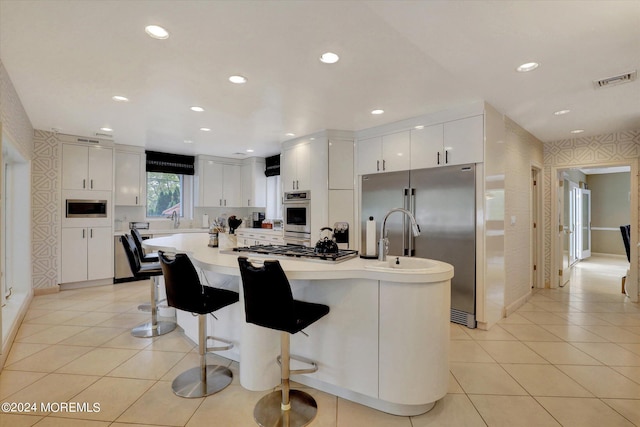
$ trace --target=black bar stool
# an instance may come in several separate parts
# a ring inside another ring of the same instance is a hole
[[[211,351],[221,351],[231,349],[234,345],[228,341],[206,335],[206,314],[211,314],[215,311],[239,301],[239,293],[228,290],[202,285],[192,263],[186,254],[177,253],[171,260],[162,250],[158,254],[165,281],[168,305],[198,315],[198,341],[200,360],[200,365],[184,372],[173,380],[172,389],[176,395],[189,398],[203,397],[217,392],[228,386],[231,382],[233,377],[232,373],[228,368],[217,365],[206,365],[206,352]],[[209,339],[219,341],[228,345],[217,347],[206,347]]]
[[[141,263],[159,263],[157,253],[146,253],[142,246],[142,241],[143,239],[139,231],[134,227],[131,231],[131,235],[139,254]],[[151,303],[144,303],[137,306],[139,311],[147,312],[151,311]],[[163,301],[156,300],[156,305]]]
[[[132,237],[124,234],[121,238],[133,276],[139,279],[150,279],[151,293],[151,322],[144,323],[132,329],[132,335],[136,337],[148,338],[163,335],[172,331],[176,328],[176,322],[157,321],[157,277],[163,274],[159,263],[141,263],[139,254]]]
[[[278,260],[265,260],[262,266],[252,264],[247,257],[238,257],[241,274],[247,322],[268,328],[281,331],[281,353],[277,360],[281,367],[281,391],[275,391],[264,396],[254,407],[254,418],[259,425],[265,427],[283,426],[292,427],[306,426],[315,418],[317,411],[317,403],[309,394],[299,390],[290,390],[289,378],[291,374],[311,373],[317,371],[317,365],[313,362],[300,358],[304,362],[312,365],[311,369],[290,370],[290,334],[295,334],[329,313],[330,308],[325,305],[294,300],[289,282]]]

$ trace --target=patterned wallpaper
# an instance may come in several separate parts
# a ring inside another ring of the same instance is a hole
[[[59,141],[54,133],[37,130],[34,137],[34,154],[32,164],[32,248],[33,270],[32,274],[33,288],[44,288],[58,286],[58,272],[59,232],[61,219],[59,218],[60,200],[59,179],[58,175],[60,158],[59,151]]]
[[[551,223],[551,167],[597,166],[608,162],[630,160],[637,162],[640,157],[640,129],[631,131],[619,132],[595,136],[555,141],[544,144],[544,229],[545,283],[549,285],[551,278],[551,242],[552,236]]]
[[[0,121],[2,124],[2,131],[13,143],[24,159],[28,160],[32,158],[33,148],[33,136],[34,130],[8,74],[0,60]]]

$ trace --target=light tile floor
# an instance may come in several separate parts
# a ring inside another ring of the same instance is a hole
[[[626,263],[608,258],[593,257],[575,267],[569,284],[561,289],[536,291],[528,303],[488,331],[474,330],[451,324],[450,392],[429,413],[413,417],[392,416],[312,389],[307,389],[318,400],[319,414],[311,425],[317,427],[532,426],[640,426],[640,307],[620,293],[620,280],[627,267]],[[196,347],[178,331],[153,339],[134,338],[130,334],[131,327],[148,320],[149,314],[137,312],[136,308],[148,295],[147,281],[69,291],[34,298],[0,376],[0,402],[84,402],[100,404],[100,412],[65,412],[57,411],[16,414],[0,413],[0,426],[76,427],[123,426],[253,426],[252,414],[254,403],[265,393],[247,391],[238,384],[238,365],[225,359],[212,356],[216,363],[229,365],[235,375],[233,384],[220,393],[202,399],[183,399],[172,395],[171,382],[176,375],[198,363]]]

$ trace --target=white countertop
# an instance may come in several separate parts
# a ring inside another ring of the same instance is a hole
[[[279,259],[283,269],[290,280],[327,280],[356,278],[405,283],[424,283],[439,282],[450,279],[453,275],[453,267],[446,263],[433,260],[434,266],[428,270],[415,273],[406,271],[374,271],[366,268],[367,263],[374,263],[378,261],[359,258],[354,258],[346,261],[338,262]],[[169,252],[183,252],[188,254],[194,263],[202,269],[228,275],[239,276],[239,269],[237,261],[238,255],[221,253],[219,248],[208,248],[209,234],[202,233],[184,233],[150,239],[143,242],[143,247],[154,251],[161,250]],[[249,258],[259,259],[256,255]]]

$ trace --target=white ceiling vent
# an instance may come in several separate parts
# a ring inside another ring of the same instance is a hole
[[[113,137],[113,135],[105,133],[96,132],[95,135],[97,137],[107,138],[112,139]]]
[[[637,70],[634,71],[615,76],[593,81],[595,89],[617,85],[634,81],[637,77]]]

